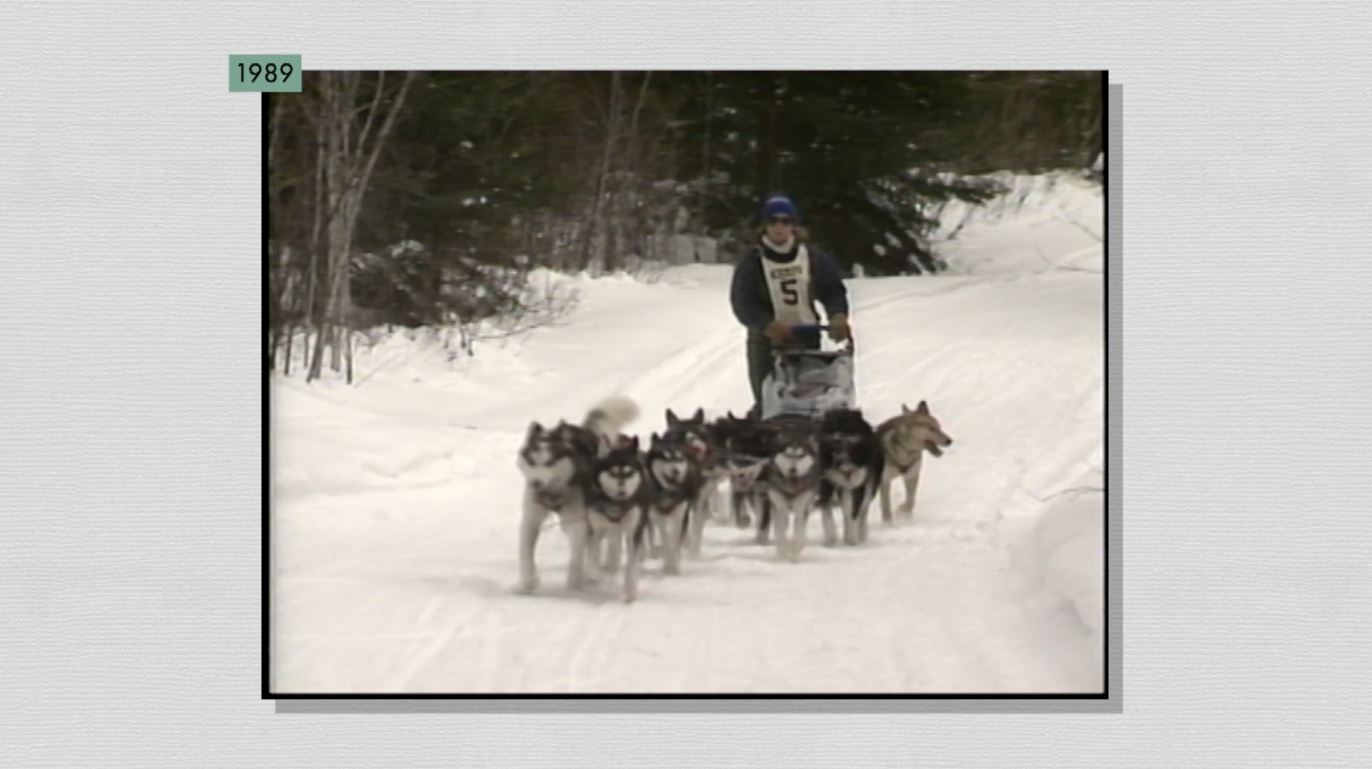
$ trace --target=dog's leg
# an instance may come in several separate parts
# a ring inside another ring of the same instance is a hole
[[[807,544],[808,535],[807,534],[808,516],[814,503],[814,493],[803,493],[795,500],[796,508],[792,511],[793,521],[793,531],[791,539],[791,560],[794,562],[798,561]]]
[[[586,585],[585,567],[587,543],[589,532],[586,518],[578,520],[565,522],[562,527],[568,539],[570,554],[567,579],[567,588],[573,590],[580,590]]]
[[[824,535],[824,546],[829,547],[835,546],[837,541],[836,528],[833,518],[832,502],[821,505],[820,512]],[[846,539],[849,526],[843,504],[846,498],[846,490],[836,487],[833,492],[839,497],[840,507],[840,514],[844,516],[843,525]]]
[[[766,492],[758,491],[753,495],[753,501],[758,511],[758,525],[755,542],[764,546],[768,544],[772,525],[771,521],[773,514],[770,497]]]
[[[701,557],[703,542],[703,531],[705,527],[706,518],[709,514],[706,510],[698,508],[689,513],[690,527],[690,535],[689,539],[690,547],[689,554],[691,558],[697,559]],[[710,503],[706,503],[707,508]]]
[[[601,581],[602,577],[601,565],[603,561],[601,555],[603,541],[606,535],[604,530],[596,523],[592,523],[588,518],[586,531],[587,533],[584,551],[585,555],[585,583],[590,584],[595,584]]]
[[[687,502],[682,502],[674,507],[667,517],[664,535],[664,562],[663,573],[669,575],[680,575],[680,562],[682,546],[683,531],[687,506]]]
[[[893,524],[890,495],[891,486],[894,479],[884,471],[878,485],[883,523],[889,526]]]
[[[858,500],[861,493],[860,489],[845,489],[840,497],[841,505],[841,513],[843,517],[843,540],[846,545],[852,546],[858,544],[858,526],[856,509]]]
[[[626,522],[622,521],[610,527],[607,536],[604,572],[608,575],[612,576],[618,573],[623,545]]]
[[[776,495],[768,494],[768,504],[772,526],[772,534],[775,540],[778,560],[784,560],[788,557],[789,549],[789,543],[787,531],[791,512]]]
[[[751,518],[747,507],[750,496],[749,492],[744,492],[736,491],[731,489],[731,503],[735,525],[739,529],[745,529],[749,527],[751,523]]]
[[[717,512],[714,496],[716,491],[717,480],[712,477],[706,477],[698,495],[696,502],[695,511],[699,513],[703,522],[706,518],[713,519]]]
[[[854,512],[857,544],[865,544],[868,536],[868,521],[870,510],[876,490],[876,485],[869,480],[858,491]]]
[[[625,565],[623,596],[626,603],[630,603],[636,600],[640,565],[640,553],[643,545],[644,521],[642,517],[647,514],[637,509],[629,511],[629,518],[621,536],[627,540],[627,559]]]
[[[519,541],[520,593],[531,594],[536,590],[539,582],[535,562],[535,548],[546,512],[540,509],[536,510],[526,506],[521,521]]]
[[[662,554],[661,542],[663,538],[662,530],[664,526],[665,514],[649,510],[647,513],[648,521],[644,534],[643,557],[645,561],[648,557],[659,558]]]
[[[903,475],[905,491],[905,499],[900,510],[906,518],[912,518],[922,461],[922,455]]]

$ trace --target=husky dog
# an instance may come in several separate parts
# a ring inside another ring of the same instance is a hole
[[[651,495],[651,486],[643,463],[637,436],[620,442],[603,456],[595,461],[587,491],[587,502],[590,538],[589,550],[591,570],[598,575],[602,569],[611,576],[617,572],[622,548],[627,550],[623,588],[624,600],[629,603],[636,599],[644,530],[648,520],[646,507]],[[601,551],[606,544],[609,550],[602,565]]]
[[[721,460],[727,471],[730,485],[730,505],[735,525],[742,530],[752,524],[750,510],[760,516],[764,501],[765,491],[759,482],[767,465],[770,448],[770,435],[758,420],[748,416],[742,418],[736,417],[730,412],[716,421],[715,425],[718,444],[721,448]]]
[[[843,542],[853,546],[867,540],[867,511],[875,495],[884,464],[884,458],[875,431],[858,409],[833,409],[824,415],[820,425],[822,458],[825,469],[820,494],[826,546],[835,545],[830,506],[836,496],[842,516]]]
[[[561,421],[551,430],[536,422],[531,423],[516,463],[525,479],[519,540],[520,592],[531,593],[536,590],[539,582],[534,555],[542,524],[549,514],[555,514],[569,542],[570,555],[567,582],[569,589],[580,589],[585,582],[584,563],[589,532],[585,493],[594,460],[609,449],[621,427],[637,417],[637,405],[627,398],[616,395],[591,408],[580,427]]]
[[[769,518],[779,557],[797,561],[806,544],[806,526],[810,510],[814,504],[823,472],[816,422],[805,416],[784,415],[767,420],[774,433],[764,478],[767,501],[763,511],[759,534],[760,543],[765,539],[763,533]],[[788,523],[792,534],[787,535]]]
[[[698,464],[692,460],[692,448],[680,439],[671,439],[652,433],[647,457],[648,476],[651,481],[651,495],[648,505],[648,517],[657,539],[663,549],[664,573],[671,575],[679,574],[683,540],[687,533],[694,505],[702,485]]]
[[[942,449],[952,445],[952,438],[943,431],[938,420],[931,414],[927,402],[922,400],[913,412],[903,403],[901,415],[888,419],[876,428],[876,434],[885,463],[879,481],[883,523],[892,523],[890,500],[890,485],[898,478],[904,481],[905,498],[901,511],[905,518],[912,517],[923,455],[926,451],[936,457],[942,456]]]
[[[698,558],[701,552],[704,525],[712,514],[713,502],[728,474],[722,462],[716,432],[711,424],[706,422],[703,409],[697,409],[693,416],[687,419],[678,418],[671,409],[666,409],[667,430],[662,434],[665,441],[685,447],[688,461],[692,464],[699,481],[697,493],[690,506],[687,548],[689,555]]]

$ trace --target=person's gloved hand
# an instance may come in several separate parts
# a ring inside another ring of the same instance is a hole
[[[768,324],[764,330],[764,335],[775,345],[780,346],[787,343],[791,340],[792,332],[790,325],[788,325],[775,320]]]
[[[832,340],[836,342],[843,342],[851,337],[851,330],[849,326],[846,314],[838,313],[830,317],[829,322],[829,335]]]

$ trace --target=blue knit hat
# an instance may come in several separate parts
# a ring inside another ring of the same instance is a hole
[[[788,215],[798,224],[801,218],[798,209],[790,198],[782,194],[775,194],[768,197],[763,205],[762,216],[764,223],[775,216]]]

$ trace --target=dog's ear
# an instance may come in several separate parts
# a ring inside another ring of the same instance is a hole
[[[542,426],[536,421],[531,421],[526,437],[526,441],[531,440],[542,433]]]
[[[918,405],[916,413],[924,415],[928,415],[930,412],[926,401],[923,400],[922,399]]]
[[[692,418],[692,421],[700,422],[704,422],[704,414],[703,407],[699,407],[696,411]]]
[[[901,411],[902,415],[906,414],[911,413],[909,408],[903,402],[901,405]]]
[[[635,452],[639,451],[640,445],[639,438],[636,434],[630,438],[628,442]]]
[[[669,428],[674,427],[680,422],[672,410],[669,407],[666,411],[666,422]]]

